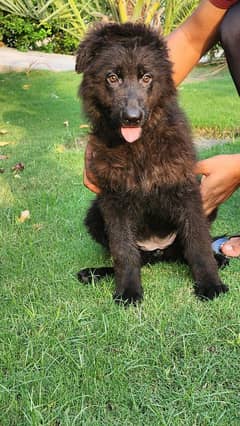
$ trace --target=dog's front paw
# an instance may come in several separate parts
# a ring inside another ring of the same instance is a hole
[[[206,283],[202,284],[202,283],[194,285],[195,294],[202,300],[211,300],[218,296],[222,293],[226,293],[229,289],[228,286],[219,281],[219,283],[218,284]]]
[[[137,287],[128,287],[123,290],[117,289],[114,295],[113,296],[114,301],[118,304],[123,304],[127,305],[132,304],[136,305],[138,303],[142,301],[143,297],[143,290],[141,286]]]

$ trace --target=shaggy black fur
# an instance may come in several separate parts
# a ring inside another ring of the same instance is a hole
[[[96,241],[109,249],[114,263],[114,268],[88,268],[80,271],[78,275],[81,281],[86,282],[103,277],[114,272],[116,282],[115,301],[135,302],[141,300],[143,295],[140,274],[140,268],[143,263],[183,258],[190,266],[193,275],[195,292],[200,298],[211,299],[228,289],[219,279],[216,262],[212,253],[208,225],[203,213],[199,188],[194,174],[195,154],[192,143],[191,134],[185,117],[178,104],[165,42],[154,32],[139,24],[106,24],[91,31],[79,46],[76,65],[77,72],[84,72],[80,92],[86,113],[91,121],[93,130],[89,142],[94,154],[90,169],[102,191],[93,203],[87,214],[85,222],[89,232]],[[178,233],[175,241],[168,248],[149,251],[140,250],[139,243],[155,236],[162,238],[174,232]]]

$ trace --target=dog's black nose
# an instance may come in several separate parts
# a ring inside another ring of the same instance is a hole
[[[129,107],[125,108],[122,114],[122,120],[123,124],[128,125],[136,125],[140,124],[143,116],[142,112],[139,108],[135,107]]]

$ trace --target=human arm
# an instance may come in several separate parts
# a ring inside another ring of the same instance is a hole
[[[167,42],[169,50],[169,55],[170,59],[173,64],[173,78],[176,86],[180,84],[198,62],[202,56],[204,54],[214,45],[217,40],[217,35],[219,26],[227,10],[213,5],[210,0],[202,0],[199,5],[193,13],[186,21],[167,36]],[[230,1],[221,2],[220,0],[212,1],[217,4],[227,3],[231,6],[234,2]]]
[[[231,154],[229,155],[218,155],[198,162],[196,166],[195,173],[203,176],[201,183],[201,193],[203,202],[204,212],[208,215],[217,207],[231,196],[235,190],[237,190],[240,186],[240,154]]]

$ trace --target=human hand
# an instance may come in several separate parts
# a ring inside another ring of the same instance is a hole
[[[198,162],[195,169],[195,173],[202,175],[201,188],[200,186],[204,210],[207,216],[208,215],[223,202],[227,200],[240,185],[240,154],[233,154],[231,155],[218,155]]]
[[[83,182],[86,187],[91,191],[97,194],[98,194],[102,191],[101,190],[94,182],[95,178],[93,174],[90,171],[90,163],[94,156],[94,155],[91,148],[89,144],[88,144],[86,148],[85,155],[85,165],[83,173]]]

